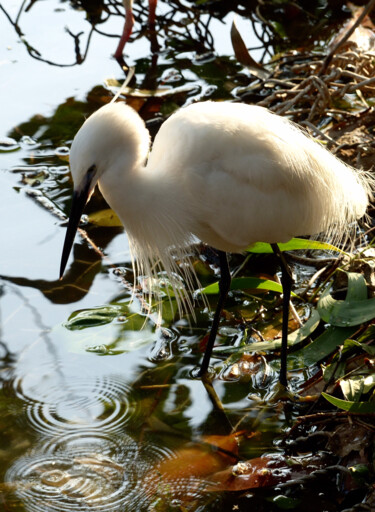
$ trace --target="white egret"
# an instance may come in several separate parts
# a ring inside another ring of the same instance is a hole
[[[178,266],[172,252],[176,253],[179,259],[184,257],[193,241],[198,239],[218,250],[221,269],[220,294],[207,347],[199,374],[206,373],[217,332],[221,310],[229,290],[231,281],[226,252],[242,252],[251,243],[259,241],[271,243],[273,249],[281,258],[284,304],[280,382],[287,386],[286,367],[289,301],[292,282],[292,276],[276,244],[286,242],[296,235],[315,235],[319,233],[348,232],[348,225],[364,214],[371,195],[371,181],[364,172],[358,172],[340,161],[291,122],[261,107],[235,103],[202,102],[180,109],[162,125],[149,155],[150,137],[143,121],[133,109],[123,103],[112,103],[104,106],[87,119],[75,137],[71,148],[70,165],[74,183],[73,202],[62,255],[61,277],[66,266],[82,211],[97,183],[107,202],[119,216],[128,234],[133,255],[140,272],[149,275],[165,268],[173,284]],[[195,287],[192,267],[185,267],[185,280],[190,291]],[[183,293],[176,287],[176,299],[181,302]]]
[[[129,39],[134,25],[134,19],[132,7],[133,3],[133,0],[123,0],[123,4],[125,9],[125,19],[122,36],[121,37],[115,52],[114,57],[118,60],[122,58],[123,51],[126,43]],[[149,0],[149,12],[148,21],[150,26],[153,26],[155,23],[155,16],[156,6],[157,0]]]

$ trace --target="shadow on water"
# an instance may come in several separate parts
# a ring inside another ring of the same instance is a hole
[[[111,1],[79,2],[23,2],[19,10],[5,11],[10,28],[22,41],[24,51],[16,65],[32,71],[31,56],[51,75],[46,80],[64,80],[62,76],[72,77],[72,87],[64,90],[59,105],[46,110],[43,99],[36,94],[34,114],[9,127],[0,147],[3,223],[6,246],[0,259],[0,376],[1,438],[0,462],[2,510],[36,511],[152,511],[278,510],[283,507],[295,510],[334,510],[337,489],[329,478],[319,480],[320,492],[312,507],[302,501],[316,491],[308,486],[304,494],[282,486],[300,473],[282,473],[285,468],[273,454],[280,451],[275,442],[306,406],[265,403],[277,379],[278,357],[250,356],[234,361],[224,350],[241,344],[248,334],[248,321],[272,337],[279,332],[281,319],[277,294],[233,293],[229,300],[219,338],[223,352],[214,354],[213,362],[219,370],[213,388],[191,377],[203,353],[212,315],[197,295],[195,318],[179,318],[175,302],[167,299],[167,284],[161,274],[160,295],[145,303],[140,289],[148,282],[134,283],[126,235],[98,191],[89,203],[64,280],[58,281],[58,265],[71,197],[71,180],[68,167],[69,146],[82,120],[111,99],[123,79],[123,68],[111,59],[123,21],[122,3]],[[134,4],[136,24],[122,66],[135,65],[135,78],[124,93],[127,103],[141,113],[153,137],[166,117],[180,107],[199,100],[238,100],[238,90],[258,81],[239,64],[229,43],[230,21],[235,11],[252,29],[252,44],[259,61],[271,59],[273,53],[301,42],[289,38],[304,26],[304,44],[332,34],[332,21],[347,15],[335,2],[318,2],[316,6],[263,2],[179,2],[158,2],[156,33],[147,29],[147,1]],[[255,459],[255,474],[268,474],[262,454],[279,472],[250,494],[251,484],[238,489],[217,482],[211,475],[222,475],[239,462]],[[38,31],[63,14],[68,18],[63,51],[48,47]],[[203,286],[215,280],[215,259],[203,249],[194,266]],[[272,257],[252,257],[244,274],[268,275],[277,271]],[[297,362],[290,369],[294,386],[311,374]],[[101,73],[101,60],[93,55],[99,44],[111,67]],[[89,66],[92,81],[77,93],[78,84]],[[245,98],[255,101],[262,99],[264,93],[255,87]],[[157,315],[159,303],[163,301],[163,323],[159,327]],[[232,259],[233,267],[241,267],[244,258],[237,256]],[[31,83],[44,80],[30,76]],[[93,85],[105,78],[104,86]],[[308,269],[301,281],[310,278]],[[323,463],[334,467],[336,460]]]

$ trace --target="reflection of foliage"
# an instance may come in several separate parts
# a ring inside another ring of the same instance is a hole
[[[73,39],[75,55],[74,62],[67,64],[59,63],[42,57],[42,53],[30,44],[21,27],[21,19],[24,13],[28,12],[38,0],[34,0],[27,7],[23,1],[14,21],[0,3],[0,8],[14,28],[24,44],[30,56],[51,65],[66,67],[82,64],[87,56],[91,38],[94,32],[103,36],[116,38],[120,36],[105,31],[105,25],[109,18],[115,16],[125,17],[122,3],[111,0],[97,0],[93,2],[85,0],[77,0],[70,3],[72,7],[86,12],[86,18],[90,26],[83,49],[81,39],[84,33],[80,32],[75,34],[66,28],[67,34]],[[180,51],[182,47],[196,50],[198,54],[213,50],[213,38],[209,29],[211,18],[207,20],[202,20],[203,11],[192,9],[178,1],[170,3],[170,12],[160,17],[160,25],[169,41],[169,46]],[[134,6],[135,15],[139,26],[141,21],[141,28],[133,31],[132,40],[143,34],[143,26],[147,25],[144,6]],[[157,44],[152,47],[157,50]],[[193,33],[190,27],[195,28]]]
[[[108,97],[108,92],[99,86],[92,89],[88,95],[89,103],[77,101],[73,98],[68,98],[65,103],[58,106],[52,116],[48,118],[38,115],[36,115],[29,120],[17,126],[14,130],[9,133],[9,136],[17,139],[21,135],[37,136],[39,141],[49,141],[55,144],[61,144],[72,139],[82,124],[84,120],[88,116],[103,104],[103,97]]]
[[[82,124],[83,117],[88,114],[87,109],[87,104],[70,99],[67,102],[59,106],[51,117],[47,118],[37,115],[33,117],[29,120],[17,126],[9,135],[16,138],[20,135],[27,134],[34,137],[38,132],[38,140],[49,140],[53,142],[67,140],[71,139]]]
[[[332,32],[332,21],[346,16],[340,3],[334,0],[328,1],[310,2],[302,0],[291,2],[268,0],[257,2],[218,0],[214,1],[196,0],[188,5],[180,0],[173,0],[168,2],[169,9],[166,13],[157,15],[158,33],[164,40],[167,52],[195,51],[198,56],[214,50],[214,41],[210,29],[210,24],[213,18],[222,19],[228,12],[233,11],[248,18],[252,24],[253,32],[258,38],[265,53],[271,54],[268,49],[271,44],[279,50],[302,44],[306,46],[307,41],[321,40]],[[27,4],[23,1],[14,20],[0,3],[1,9],[24,44],[27,51],[31,57],[51,65],[66,67],[82,64],[87,57],[91,38],[94,32],[106,37],[118,38],[120,36],[105,31],[105,24],[113,16],[125,17],[122,2],[114,0],[74,0],[69,4],[74,9],[84,11],[90,27],[84,45],[81,40],[85,32],[73,33],[66,27],[66,32],[73,41],[75,57],[71,63],[64,64],[42,57],[42,51],[32,46],[22,28],[22,16],[31,10],[38,0],[32,0]],[[133,7],[137,23],[131,39],[135,39],[147,33],[144,29],[147,25],[147,2],[137,2]],[[158,43],[152,45],[153,51],[159,51]]]

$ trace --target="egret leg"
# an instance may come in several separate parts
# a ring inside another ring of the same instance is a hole
[[[122,35],[121,37],[114,55],[114,58],[118,60],[122,58],[123,51],[126,43],[129,39],[134,25],[134,17],[132,11],[132,3],[128,0],[124,0],[123,2],[125,9],[125,21]]]
[[[209,364],[212,352],[218,329],[220,319],[220,315],[229,291],[231,282],[231,278],[226,251],[217,251],[219,258],[221,276],[219,282],[219,297],[210,333],[205,352],[198,375],[200,377],[206,374]]]
[[[156,9],[157,0],[149,0],[149,13],[148,22],[151,28],[154,29],[155,27]]]
[[[282,275],[281,278],[281,282],[283,290],[283,308],[282,331],[281,361],[279,380],[282,386],[287,387],[287,360],[288,346],[287,342],[288,338],[288,327],[289,313],[291,290],[292,285],[294,281],[292,275],[291,270],[277,244],[271,244],[272,249],[275,254],[280,258]]]

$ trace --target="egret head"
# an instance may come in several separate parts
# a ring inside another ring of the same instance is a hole
[[[60,269],[60,278],[62,277],[71,250],[78,225],[85,206],[101,178],[105,176],[115,177],[120,172],[131,172],[142,164],[146,158],[149,147],[149,134],[142,119],[133,109],[123,103],[111,103],[101,108],[87,119],[74,138],[70,153],[70,166],[74,184],[72,204],[63,250]]]

